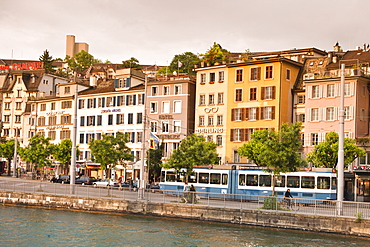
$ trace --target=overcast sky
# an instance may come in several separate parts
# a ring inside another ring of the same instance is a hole
[[[366,43],[370,43],[369,21],[370,1],[366,0],[198,0],[66,0],[59,1],[46,0],[0,0],[0,58],[28,59],[37,60],[44,50],[48,49],[53,58],[65,58],[66,35],[75,35],[77,42],[85,42],[89,44],[89,53],[98,59],[119,63],[132,57],[137,58],[141,64],[167,65],[175,55],[189,51],[196,54],[205,52],[215,41],[231,52],[242,52],[249,48],[252,52],[261,51],[272,51],[299,48],[315,47],[322,50],[332,50],[333,45],[338,41],[344,50],[353,49]]]

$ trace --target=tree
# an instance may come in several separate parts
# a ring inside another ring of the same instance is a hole
[[[45,71],[47,72],[45,73],[50,73],[54,72],[54,69],[52,68],[56,67],[52,65],[53,61],[54,61],[52,57],[52,56],[49,55],[49,51],[47,49],[42,53],[44,54],[39,57],[39,61],[43,62]]]
[[[170,64],[168,68],[168,69],[171,73],[175,71],[179,73],[185,73],[191,75],[195,75],[195,72],[193,71],[194,65],[195,64],[199,63],[199,59],[197,55],[196,55],[191,52],[186,52],[181,54],[175,55]]]
[[[8,166],[7,164],[8,170],[8,176],[10,176],[11,168],[10,170],[11,164],[10,166],[12,159],[13,161],[14,155],[14,151],[15,139],[11,139],[4,143],[0,143],[0,151],[1,157],[5,158],[7,160]],[[19,147],[19,143],[17,143],[17,148]]]
[[[258,130],[252,135],[252,139],[239,148],[238,154],[254,161],[259,166],[263,166],[265,172],[272,173],[273,177],[272,184],[273,190],[272,194],[274,195],[275,189],[275,182],[276,176],[286,172],[295,172],[300,167],[304,166],[305,162],[298,151],[301,150],[302,146],[300,138],[301,126],[301,122],[290,125],[283,124],[280,131],[270,130]]]
[[[334,132],[329,132],[326,136],[325,141],[315,146],[314,150],[307,154],[307,161],[313,163],[313,165],[317,167],[332,168],[336,167],[338,160],[338,150],[339,142],[338,144],[339,138],[338,133]],[[356,159],[365,155],[366,151],[356,145],[356,141],[348,138],[344,138],[344,164],[346,168],[350,164]]]
[[[71,58],[68,54],[65,59],[65,60],[70,68],[74,71],[77,72],[77,70],[82,71],[86,70],[88,68],[92,65],[94,61],[94,57],[86,51],[82,50],[81,52],[77,53],[72,57]]]
[[[102,139],[98,140],[92,140],[89,144],[93,161],[99,163],[100,163],[101,169],[106,171],[112,168],[119,163],[123,163],[128,160],[132,160],[133,156],[130,148],[125,145],[128,141],[127,135],[120,132],[116,132],[116,137],[112,135],[102,135]]]
[[[220,63],[224,61],[227,62],[229,61],[230,52],[227,50],[222,48],[220,44],[218,44],[215,42],[206,53],[201,55],[202,57],[201,61],[208,63],[213,64],[217,62]]]
[[[150,149],[147,151],[147,155],[148,159],[147,160],[147,164],[149,164],[149,170],[150,176],[149,174],[149,179],[150,181],[152,177],[153,178],[152,180],[154,181],[160,176],[161,170],[163,164],[162,161],[164,146],[163,141],[158,148],[159,149]]]
[[[122,60],[122,65],[119,67],[124,68],[138,68],[140,67],[139,60],[133,57],[130,58],[130,59],[123,61]]]
[[[44,167],[51,165],[52,163],[51,155],[52,155],[54,149],[54,145],[50,143],[51,138],[50,137],[46,137],[42,135],[35,135],[29,140],[29,144],[27,147],[18,149],[18,152],[22,159],[34,165],[36,165],[41,168],[42,173],[44,169]]]
[[[219,160],[218,154],[216,150],[217,145],[213,142],[206,142],[204,137],[196,134],[192,134],[181,141],[180,145],[178,149],[174,150],[167,163],[163,164],[167,168],[174,168],[179,171],[182,167],[187,169],[187,175],[189,175],[193,172],[193,167],[197,165],[200,166],[204,166],[218,164]],[[186,181],[187,179],[188,176],[186,176]]]
[[[61,163],[64,171],[63,170],[63,174],[66,174],[66,169],[68,169],[68,165],[70,164],[71,160],[72,143],[71,139],[64,139],[59,143],[54,146],[53,155],[54,158]],[[79,152],[79,151],[77,148],[76,153],[77,156]]]

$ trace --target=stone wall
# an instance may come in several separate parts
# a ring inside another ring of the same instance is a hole
[[[370,237],[370,220],[361,220],[361,222],[357,222],[353,219],[338,217],[331,217],[295,214],[291,212],[280,212],[265,210],[246,210],[223,208],[216,208],[199,205],[179,204],[154,203],[143,201],[130,201],[111,199],[103,199],[83,198],[60,196],[11,192],[0,192],[0,203],[42,207],[51,208],[61,208],[88,211],[94,211],[138,214],[190,219],[205,221],[210,221],[249,225],[301,230],[343,234]]]

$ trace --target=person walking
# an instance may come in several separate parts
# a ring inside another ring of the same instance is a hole
[[[184,191],[183,194],[183,199],[185,203],[188,203],[189,195],[188,190],[189,192],[189,187],[187,182],[185,182],[183,190]]]
[[[122,176],[120,176],[117,181],[118,182],[119,190],[122,190]]]
[[[196,203],[196,189],[192,183],[189,189],[190,193],[190,203]]]

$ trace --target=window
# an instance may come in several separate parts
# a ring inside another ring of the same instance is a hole
[[[261,68],[262,67],[253,67],[255,68],[251,68],[250,80],[253,81],[260,80]]]
[[[219,71],[219,80],[220,82],[224,81],[224,71]]]
[[[62,116],[61,117],[61,124],[71,124],[71,115],[64,115]]]
[[[329,107],[327,108],[326,109],[326,120],[329,121],[335,120],[334,113],[334,107]]]
[[[157,113],[158,111],[158,103],[156,102],[151,102],[150,105],[150,113]]]
[[[205,95],[200,95],[199,101],[199,105],[205,105]]]
[[[170,93],[169,94],[170,88],[169,86],[163,86],[163,95],[169,95]]]
[[[156,133],[157,133],[158,129],[158,122],[154,121],[150,123],[150,126],[151,132]]]
[[[56,125],[56,116],[50,116],[49,119],[49,125]]]
[[[300,186],[300,177],[298,176],[287,176],[287,187],[294,188],[299,188]]]
[[[111,114],[109,115],[108,116],[108,125],[113,125],[113,115]]]
[[[204,84],[206,81],[206,74],[204,73],[203,72],[200,76],[200,83]]]
[[[260,175],[259,178],[259,186],[266,187],[270,187],[271,185],[271,176],[269,175]]]
[[[80,126],[84,126],[85,124],[85,118],[86,117],[82,116],[80,118]]]
[[[320,90],[319,86],[312,86],[312,98],[319,98],[320,96]]]
[[[314,189],[315,187],[315,177],[311,176],[302,176],[301,179],[301,187],[303,188]]]
[[[242,100],[242,89],[236,89],[235,92],[235,101],[237,102],[241,102]]]
[[[51,140],[55,140],[56,138],[56,131],[49,131],[48,133],[48,137],[52,138],[51,139]]]
[[[142,124],[143,122],[143,114],[141,113],[137,113],[137,124]]]
[[[344,86],[344,96],[350,96],[351,95],[350,90],[350,83],[345,83]]]
[[[133,124],[134,123],[133,114],[134,113],[128,113],[128,124]]]
[[[361,108],[360,113],[360,121],[365,121],[366,117],[366,113],[365,109]]]
[[[351,119],[350,108],[349,106],[345,106],[344,109],[344,119],[346,120],[350,120]]]
[[[216,142],[217,146],[222,146],[223,142],[222,141],[222,136],[221,135],[217,135],[216,138]]]
[[[65,109],[72,108],[72,101],[62,101],[62,107],[60,108]]]
[[[291,77],[291,70],[290,69],[286,69],[286,80],[290,81]]]
[[[218,115],[217,118],[217,126],[222,126],[223,124],[223,115]]]
[[[265,77],[265,79],[273,79],[273,66],[266,66]]]
[[[181,85],[175,85],[174,88],[174,94],[177,95],[181,94],[182,93],[182,89]]]
[[[238,69],[237,71],[236,69],[236,82],[242,82],[243,80],[243,70],[242,69]]]
[[[232,121],[242,121],[243,109],[241,108],[236,108],[232,109]]]
[[[51,104],[51,110],[55,110],[55,107],[56,103],[54,102],[52,103]]]
[[[218,93],[218,104],[224,104],[224,94],[222,93]]]
[[[169,123],[164,121],[162,123],[162,133],[169,133]]]
[[[208,115],[208,126],[213,126],[214,124],[214,116],[210,115],[209,117]]]
[[[330,84],[328,85],[327,86],[327,97],[334,97],[335,95],[335,88],[334,84]]]
[[[214,94],[209,94],[209,105],[214,105],[215,101],[214,103]]]
[[[173,133],[180,133],[181,131],[181,121],[174,121],[174,126],[172,127],[174,127],[173,131],[175,132]]]
[[[248,119],[253,121],[254,120],[258,120],[258,108],[254,107],[248,109],[249,113]]]
[[[240,163],[241,158],[239,154],[238,155],[238,150],[233,150],[233,162],[236,163]]]
[[[96,104],[96,103],[95,99],[90,98],[88,99],[87,100],[87,108],[95,108]]]
[[[174,101],[174,108],[173,112],[176,113],[181,113],[182,111],[182,101]]]
[[[143,137],[142,139],[143,136],[143,133],[141,132],[137,132],[137,142],[141,143],[143,141]]]
[[[64,139],[70,139],[70,137],[71,131],[69,130],[62,130],[60,133],[61,136],[59,137],[63,140]]]
[[[199,126],[205,126],[205,121],[204,116],[199,116]]]
[[[117,120],[116,118],[117,124],[124,124],[124,114],[117,114]]]
[[[115,97],[107,97],[106,100],[107,105],[106,103],[106,105],[107,107],[112,106],[114,106],[115,101],[114,103],[115,99],[114,101]]]
[[[4,115],[4,122],[9,123],[10,121],[10,115]],[[39,123],[39,125],[40,125],[40,124]]]
[[[262,87],[261,90],[261,98],[264,100],[271,100],[275,99],[275,86],[270,86],[266,87]]]
[[[11,103],[7,102],[5,103],[4,104],[4,109],[6,110],[10,110],[10,104]]]
[[[268,106],[266,107],[262,107],[261,110],[261,118],[265,120],[271,120],[275,119],[275,107],[273,106]]]
[[[97,115],[97,126],[102,126],[102,115]]]
[[[40,111],[46,111],[46,104],[41,104],[40,107]]]
[[[16,110],[21,110],[22,108],[22,102],[16,102]]]
[[[87,116],[86,123],[87,121],[86,125],[89,126],[95,126],[95,116]]]
[[[303,95],[299,95],[297,98],[297,103],[300,104],[305,104],[305,96]]]
[[[162,113],[166,114],[170,113],[170,102],[166,101],[168,102],[162,102]]]
[[[69,86],[65,86],[67,87],[64,87],[64,94],[69,94],[71,91]]]
[[[151,87],[151,96],[156,96],[158,93],[158,87]]]
[[[319,121],[319,108],[312,108],[311,111],[311,121]]]
[[[139,105],[143,105],[145,102],[145,94],[138,94],[138,103]]]
[[[213,82],[214,84],[215,80],[216,77],[214,72],[213,72],[211,73],[210,74],[210,82]]]
[[[256,100],[257,100],[257,88],[250,88],[250,99],[251,101]]]
[[[311,136],[311,143],[313,146],[318,144],[319,142],[319,137],[318,133],[312,133]]]

